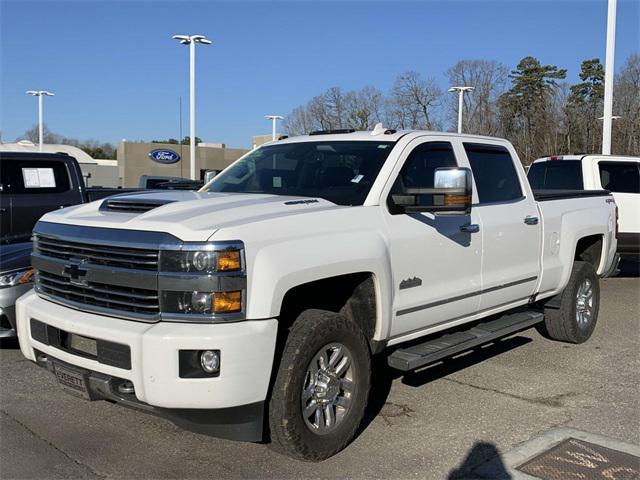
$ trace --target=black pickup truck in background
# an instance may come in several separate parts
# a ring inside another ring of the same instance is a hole
[[[15,300],[31,288],[33,280],[33,272],[30,259],[32,230],[39,218],[50,211],[97,200],[114,195],[139,191],[148,193],[148,188],[160,190],[194,190],[203,186],[205,180],[196,181],[180,178],[142,176],[148,181],[139,188],[123,188],[89,187],[85,185],[81,169],[76,159],[66,154],[58,153],[4,152],[0,151],[0,339],[15,337]],[[216,171],[212,171],[209,176],[215,175]]]
[[[0,245],[25,241],[29,241],[32,229],[39,218],[46,213],[53,210],[96,200],[115,194],[135,191],[140,189],[128,189],[85,186],[80,166],[74,157],[64,154],[33,153],[17,152],[0,152]]]
[[[0,339],[15,337],[15,300],[31,288],[33,279],[33,272],[30,261],[32,229],[41,216],[50,211],[99,199],[119,193],[129,193],[138,189],[128,189],[97,187],[89,188],[85,186],[81,170],[76,159],[65,154],[59,154],[16,152],[0,152]]]

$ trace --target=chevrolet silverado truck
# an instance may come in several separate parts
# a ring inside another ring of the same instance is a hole
[[[551,339],[582,344],[593,333],[599,311],[599,278],[611,270],[616,246],[616,206],[609,191],[532,191],[515,150],[508,141],[496,138],[421,131],[393,131],[378,126],[371,132],[327,131],[271,142],[245,155],[197,192],[172,191],[120,196],[48,213],[35,225],[32,263],[36,271],[35,290],[22,296],[17,305],[19,339],[23,355],[54,373],[63,389],[90,400],[102,399],[160,415],[198,432],[244,441],[269,441],[280,451],[303,460],[319,461],[339,452],[354,438],[368,402],[373,357],[383,358],[394,369],[410,371],[534,326]]]

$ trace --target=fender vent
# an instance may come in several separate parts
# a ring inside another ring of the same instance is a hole
[[[143,213],[151,210],[163,205],[174,202],[171,200],[140,200],[140,201],[124,199],[107,199],[101,205],[100,210],[112,211],[128,213]]]

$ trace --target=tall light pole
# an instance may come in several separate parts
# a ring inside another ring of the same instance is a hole
[[[36,91],[27,91],[26,93],[33,96],[38,97],[38,108],[39,142],[39,152],[42,152],[43,144],[43,96],[54,96],[54,94],[50,92],[42,90]]]
[[[605,79],[604,82],[604,114],[602,146],[602,154],[607,155],[611,154],[612,113],[614,70],[615,46],[616,16],[616,12],[617,0],[608,0],[607,32],[606,39]]]
[[[195,166],[195,117],[195,45],[198,43],[208,45],[213,43],[203,35],[175,35],[171,38],[181,41],[179,42],[184,45],[189,45],[190,49],[190,177],[192,180],[196,180],[195,171],[196,167]]]
[[[276,140],[276,125],[278,120],[282,120],[284,118],[283,116],[275,115],[265,115],[265,118],[272,121],[272,140]]]
[[[469,86],[455,86],[448,89],[449,92],[458,92],[459,96],[458,107],[458,123],[457,132],[462,134],[462,119],[463,101],[464,93],[473,91],[475,87]]]

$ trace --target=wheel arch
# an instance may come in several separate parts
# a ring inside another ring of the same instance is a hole
[[[368,271],[361,271],[316,279],[290,288],[284,295],[280,307],[278,318],[284,328],[288,328],[302,311],[312,308],[340,313],[350,320],[359,325],[371,346],[375,346],[376,333],[380,330],[381,307],[380,288],[378,280],[374,272]]]
[[[592,265],[596,272],[600,271],[600,266],[605,255],[604,248],[604,235],[600,233],[583,236],[584,237],[578,238],[575,247],[573,261],[583,261]]]

